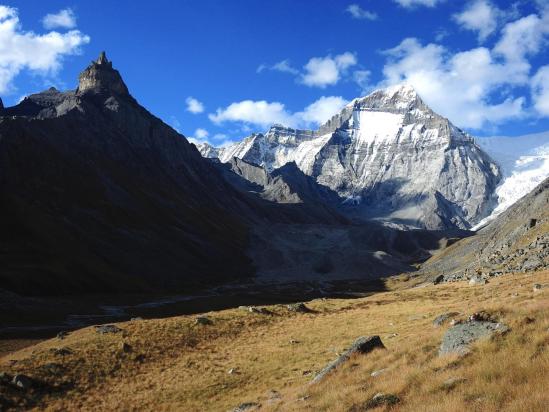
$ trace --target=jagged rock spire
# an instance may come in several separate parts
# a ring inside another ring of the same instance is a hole
[[[90,65],[79,75],[79,85],[77,90],[77,94],[93,93],[98,94],[106,94],[129,95],[127,87],[123,81],[118,71],[112,68],[112,62],[108,60],[104,51],[102,51],[96,61],[92,61]]]
[[[110,66],[111,68],[112,66],[112,62],[108,61],[105,51],[102,51],[99,56],[99,57],[96,62],[97,64],[101,65],[105,64]]]

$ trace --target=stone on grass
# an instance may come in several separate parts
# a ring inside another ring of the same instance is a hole
[[[195,324],[200,325],[209,325],[213,324],[212,320],[206,316],[197,316],[195,320]]]
[[[394,405],[400,402],[400,398],[396,395],[392,394],[377,393],[377,394],[367,401],[363,403],[353,405],[349,410],[349,412],[359,412],[377,408],[384,405],[389,406]]]
[[[290,304],[286,305],[287,309],[292,312],[303,313],[309,313],[313,311],[307,307],[304,303],[293,303],[295,304]]]
[[[318,383],[338,367],[348,361],[353,354],[366,354],[377,348],[385,348],[379,336],[375,335],[373,336],[361,337],[356,340],[349,349],[348,349],[334,361],[330,363],[315,376],[312,383]]]
[[[447,330],[443,338],[439,351],[439,356],[455,353],[455,354],[462,355],[467,354],[470,350],[470,344],[482,338],[489,338],[495,333],[506,333],[509,329],[505,324],[496,322],[480,320],[469,320],[468,322],[458,323]]]
[[[58,339],[62,340],[66,337],[67,337],[69,333],[66,331],[61,331],[56,335]]]
[[[65,356],[69,355],[73,353],[69,348],[61,347],[63,348],[54,348],[53,350],[53,354],[57,356]]]
[[[542,289],[542,285],[540,284],[534,284],[533,287],[533,291],[536,292],[540,291]]]
[[[256,410],[261,406],[259,403],[255,402],[246,402],[241,404],[231,411],[234,412],[246,412]]]
[[[384,369],[377,370],[372,372],[370,375],[372,377],[376,377],[382,374],[383,374],[388,371],[388,368],[384,368]]]
[[[474,275],[476,276],[471,277],[469,281],[469,285],[485,285],[487,282],[487,280],[483,278],[478,275]]]
[[[122,329],[115,325],[111,324],[106,324],[108,325],[101,325],[95,326],[96,333],[103,334],[117,333],[122,332]]]
[[[265,308],[261,307],[250,306],[249,308],[248,306],[248,312],[252,313],[263,314],[271,314],[271,312]]]
[[[265,308],[262,308],[254,306],[239,306],[238,309],[252,313],[265,314],[270,314],[273,312],[271,312]]]
[[[440,315],[436,317],[433,321],[433,325],[436,327],[442,326],[447,320],[455,316],[459,315],[459,313],[457,312],[448,312]]]
[[[27,376],[22,374],[18,374],[14,376],[12,380],[12,384],[18,388],[18,389],[25,390],[32,388],[33,384],[33,380]]]

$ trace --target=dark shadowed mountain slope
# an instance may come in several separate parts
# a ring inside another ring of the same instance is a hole
[[[549,267],[549,177],[528,194],[471,237],[463,239],[444,250],[426,262],[422,269],[432,280],[443,273],[445,280],[457,280],[466,279],[478,273],[488,277],[504,273],[528,271]]]
[[[241,216],[258,209],[255,200],[244,197],[223,179],[187,140],[143,108],[130,95],[120,75],[103,55],[81,74],[79,86],[75,92],[59,92],[55,89],[29,96],[16,106],[2,110],[0,122],[0,288],[33,294],[77,292],[165,290],[202,285],[252,275],[251,261],[245,255],[248,228]]]

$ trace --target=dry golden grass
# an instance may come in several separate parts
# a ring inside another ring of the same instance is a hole
[[[406,411],[543,411],[549,410],[549,271],[526,275],[510,275],[495,279],[485,286],[472,286],[462,283],[404,289],[416,279],[396,278],[387,282],[393,290],[357,300],[318,299],[307,304],[317,313],[305,314],[289,313],[284,306],[270,306],[273,316],[248,313],[237,309],[211,313],[212,326],[194,325],[194,316],[120,323],[123,334],[99,335],[91,327],[74,332],[64,340],[50,340],[0,358],[0,369],[12,373],[24,373],[50,385],[48,389],[25,395],[14,391],[1,394],[24,407],[51,410],[137,410],[226,411],[243,402],[259,402],[263,410],[282,411],[346,411],[380,392],[396,394],[402,401],[391,410]],[[465,357],[437,357],[438,348],[446,327],[434,328],[432,319],[443,312],[457,311],[464,317],[478,310],[487,310],[512,327],[508,334],[477,343],[472,353]],[[317,372],[361,335],[380,335],[387,349],[355,357],[318,385],[309,385],[312,376],[308,371]],[[54,355],[52,348],[68,347],[73,353],[65,356]],[[449,378],[465,379],[451,388],[443,386]],[[541,292],[532,292],[534,282],[547,285]],[[370,372],[387,367],[386,373],[371,378]],[[129,344],[133,350],[124,353],[121,342]],[[279,392],[280,397],[273,398],[271,391]]]

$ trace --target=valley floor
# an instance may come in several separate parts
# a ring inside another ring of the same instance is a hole
[[[200,324],[191,315],[151,320],[138,320],[115,324],[121,331],[101,334],[91,327],[72,332],[63,339],[51,339],[3,356],[0,360],[0,370],[10,375],[23,374],[33,379],[32,388],[18,389],[0,379],[0,410],[11,408],[62,410],[141,410],[228,411],[244,403],[261,405],[247,410],[286,411],[365,411],[364,402],[379,392],[396,395],[400,400],[391,411],[545,411],[549,405],[549,270],[535,273],[508,275],[493,279],[485,286],[471,286],[464,282],[410,288],[417,279],[406,275],[386,280],[389,291],[358,299],[317,299],[307,303],[312,313],[292,313],[283,305],[266,306],[268,313],[253,313],[239,308],[207,313],[212,324]],[[433,319],[444,312],[457,312],[460,320],[482,309],[510,327],[510,332],[475,344],[468,356],[438,356],[438,348],[448,324],[435,328]],[[312,377],[360,336],[379,335],[386,347],[365,355],[357,355],[319,384],[309,385]],[[387,369],[373,378],[371,372]],[[533,290],[533,284],[541,284],[541,290]]]

